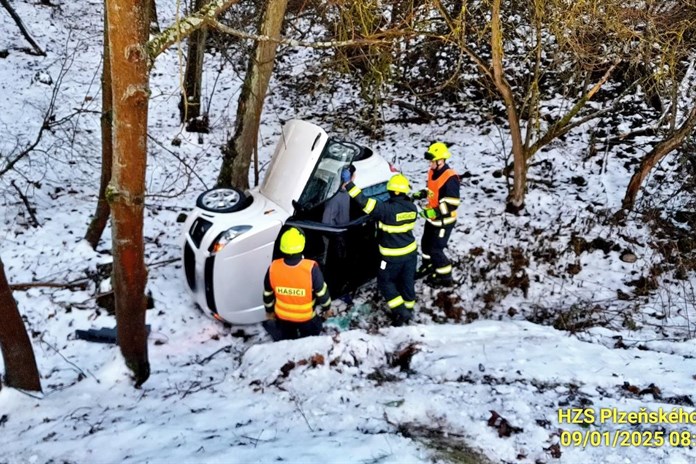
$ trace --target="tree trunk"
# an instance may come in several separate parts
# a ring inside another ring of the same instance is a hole
[[[156,0],[149,0],[148,7],[149,5],[149,25],[151,33],[159,33],[160,29],[158,20]]]
[[[526,164],[525,147],[522,136],[520,121],[512,90],[504,75],[503,64],[503,38],[501,20],[501,0],[494,0],[492,5],[491,34],[492,63],[494,82],[506,106],[512,143],[514,173],[513,186],[508,196],[506,212],[517,213],[524,208],[524,200],[526,185],[527,168]]]
[[[85,235],[85,239],[92,247],[96,249],[107,223],[110,213],[109,205],[105,193],[112,176],[113,144],[112,128],[113,112],[112,89],[109,50],[108,28],[104,27],[104,32],[102,85],[101,139],[102,143],[102,159],[101,176],[96,211]],[[108,24],[107,12],[105,7],[104,18],[104,24]]]
[[[241,189],[247,189],[249,185],[249,169],[252,153],[257,145],[258,129],[264,101],[273,69],[277,46],[277,43],[269,41],[256,41],[254,47],[253,52],[249,61],[247,71],[239,99],[235,124],[235,133],[223,149],[223,161],[217,182],[219,186],[235,186]],[[265,0],[264,7],[259,19],[258,34],[279,39],[288,0]]]
[[[113,175],[106,194],[112,213],[112,235],[114,260],[113,273],[118,342],[127,366],[133,371],[136,388],[146,381],[150,372],[145,321],[146,311],[145,289],[147,274],[144,263],[143,218],[147,146],[147,123],[149,94],[148,81],[149,62],[146,47],[149,29],[149,6],[147,0],[107,0],[108,12],[108,28],[113,99]]]
[[[184,80],[184,86],[180,102],[180,119],[182,123],[197,118],[201,115],[201,89],[206,40],[207,36],[207,28],[203,26],[189,36],[188,42],[187,59]],[[206,0],[195,0],[194,8],[197,12],[206,4]],[[193,124],[193,128],[198,127]]]
[[[40,378],[31,342],[13,297],[4,271],[2,260],[0,258],[0,351],[2,352],[5,370],[5,382],[9,387],[33,391],[41,391]]]
[[[672,151],[680,147],[687,136],[693,131],[696,126],[696,104],[694,104],[687,118],[681,126],[674,132],[655,146],[641,161],[639,166],[629,182],[623,201],[623,208],[629,210],[633,208],[637,194],[643,182],[647,177],[652,169],[661,159]]]

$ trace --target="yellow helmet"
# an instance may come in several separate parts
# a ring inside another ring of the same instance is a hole
[[[425,159],[431,161],[444,160],[450,158],[451,155],[445,143],[441,142],[432,143],[425,154]]]
[[[396,174],[392,176],[388,182],[386,187],[388,191],[398,192],[406,194],[410,191],[409,181],[404,175],[400,174]]]
[[[297,254],[301,253],[305,247],[305,238],[304,234],[299,228],[291,227],[282,234],[280,241],[280,251],[288,255]]]

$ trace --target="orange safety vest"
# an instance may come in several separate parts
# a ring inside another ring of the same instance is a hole
[[[428,203],[430,208],[439,208],[439,193],[442,186],[453,176],[457,175],[453,169],[449,168],[439,176],[437,180],[433,179],[433,171],[431,168],[428,173],[427,185],[428,193]]]
[[[275,315],[280,319],[295,322],[304,322],[310,320],[314,317],[314,301],[312,283],[312,271],[315,261],[303,258],[297,265],[288,266],[282,258],[273,261],[269,270],[269,279],[275,295]]]

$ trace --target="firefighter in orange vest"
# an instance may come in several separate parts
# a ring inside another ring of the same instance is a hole
[[[426,283],[434,287],[453,285],[451,262],[444,252],[456,221],[457,209],[460,204],[460,183],[459,178],[455,171],[447,165],[446,161],[451,155],[446,145],[440,141],[430,145],[424,157],[430,162],[426,188],[413,195],[414,199],[427,198],[428,204],[422,215],[426,218],[426,222],[421,242],[422,263],[417,273],[418,277],[427,276]]]
[[[317,262],[307,259],[302,256],[305,246],[305,235],[299,228],[291,227],[282,234],[280,240],[280,250],[285,256],[272,262],[265,276],[263,299],[267,317],[271,319],[275,317],[283,339],[293,339],[320,334],[323,326],[323,318],[315,312],[315,305],[319,306],[323,315],[327,315],[330,308],[331,300],[327,286]]]

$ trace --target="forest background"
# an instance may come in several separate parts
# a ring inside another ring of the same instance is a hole
[[[115,313],[121,353],[135,386],[145,386],[151,372],[146,321],[160,333],[185,337],[192,319],[200,332],[228,338],[243,331],[242,345],[267,341],[257,328],[219,327],[194,311],[180,275],[178,213],[192,206],[198,193],[214,185],[254,186],[262,175],[283,121],[293,118],[312,120],[333,133],[372,146],[418,184],[426,176],[420,153],[434,140],[447,141],[455,155],[452,164],[463,176],[461,219],[450,250],[457,264],[458,291],[439,293],[423,288],[418,322],[459,326],[477,320],[531,322],[616,350],[653,350],[675,354],[692,345],[694,306],[694,124],[694,3],[690,1],[476,2],[411,1],[241,2],[221,1],[189,3],[114,1],[77,5],[3,1],[1,60],[3,103],[0,178],[4,231],[1,250],[8,279],[0,279],[0,334],[6,385],[39,391],[61,363],[92,363],[72,334],[75,324],[112,325]],[[646,372],[646,379],[618,385],[632,395],[675,398],[678,405],[693,406],[680,381],[665,395]],[[377,312],[356,323],[355,330],[370,333],[382,322]],[[48,391],[62,391],[85,377],[83,369],[75,379],[63,378]],[[380,305],[372,287],[363,289],[357,300]],[[43,351],[33,363],[36,345]]]

